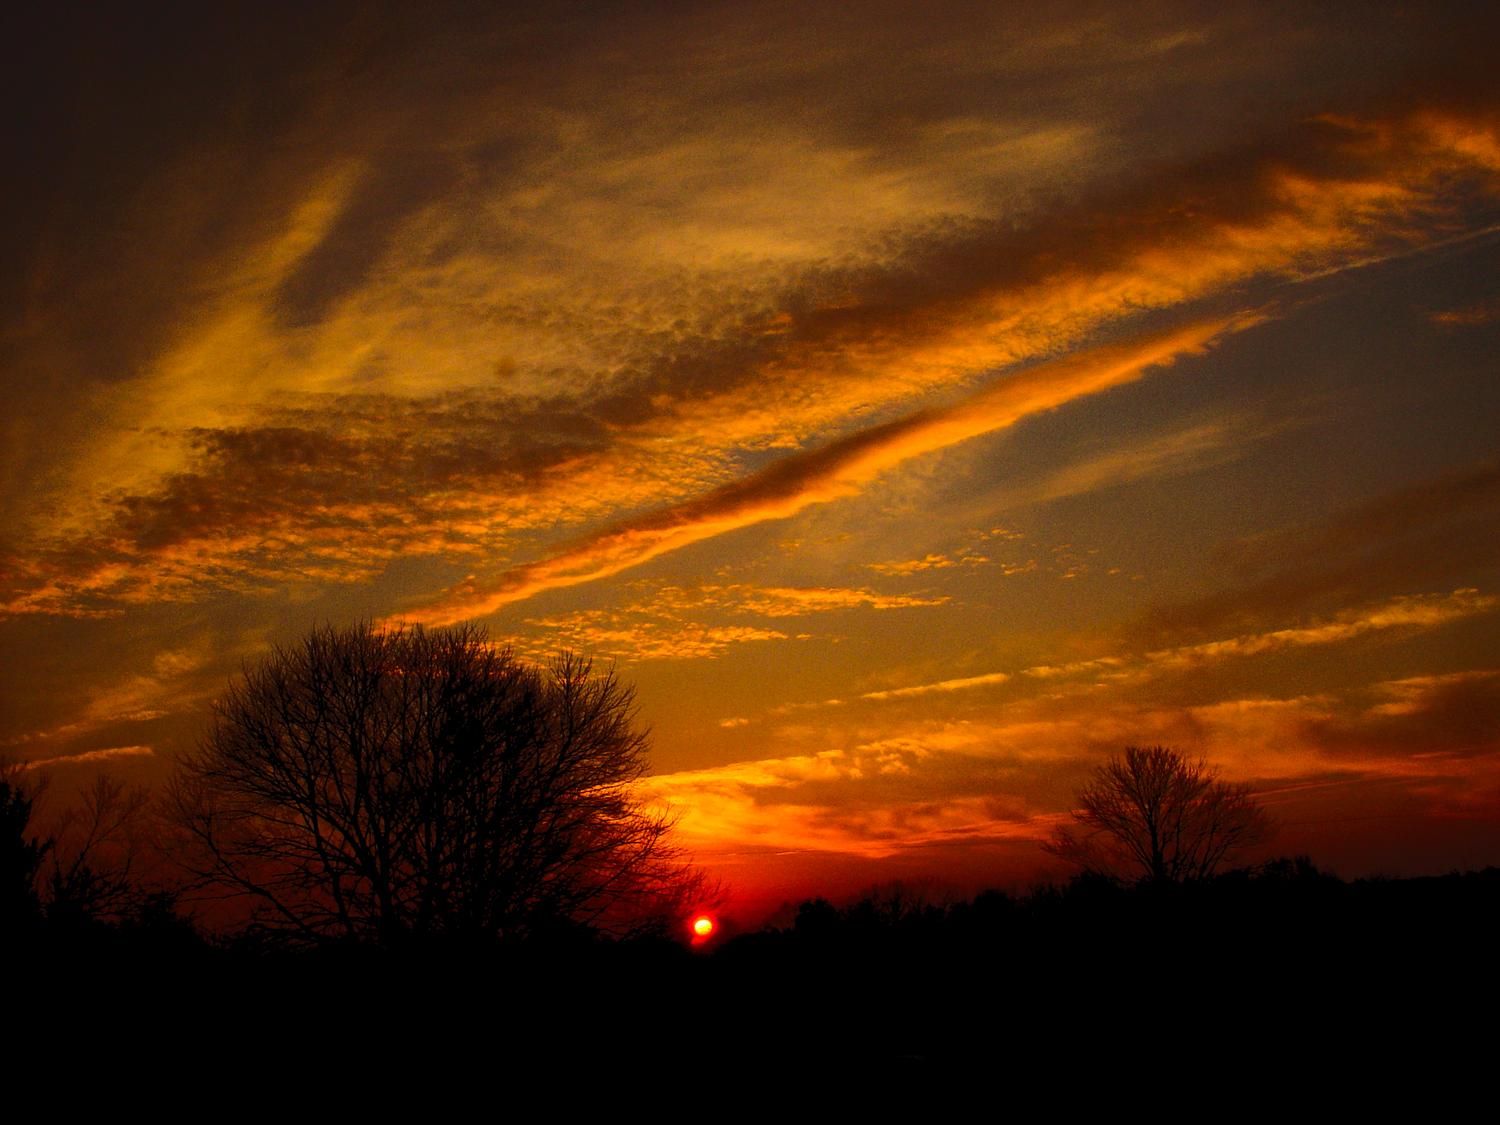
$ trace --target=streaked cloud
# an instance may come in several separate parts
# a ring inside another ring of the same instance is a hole
[[[111,747],[26,761],[20,767],[27,771],[49,769],[55,767],[94,764],[125,758],[153,756],[154,752],[152,747],[144,745],[132,745]]]
[[[927,598],[909,595],[889,595],[862,588],[808,587],[760,587],[743,583],[707,584],[692,587],[668,586],[653,589],[651,601],[615,608],[589,610],[527,620],[528,625],[543,631],[542,639],[531,647],[565,646],[645,660],[705,658],[720,654],[730,645],[753,641],[806,639],[807,634],[789,634],[781,630],[725,622],[725,618],[752,616],[774,620],[837,611],[865,609],[880,611],[937,606],[949,601],[946,597]]]
[[[1232,657],[1249,657],[1285,648],[1339,643],[1379,631],[1403,629],[1431,629],[1467,617],[1490,612],[1500,603],[1500,599],[1473,589],[1463,589],[1444,595],[1436,594],[1401,597],[1380,605],[1342,612],[1333,620],[1319,624],[1274,630],[1146,653],[1142,660],[1153,669],[1182,668]]]
[[[1232,778],[1252,781],[1273,811],[1311,791],[1338,791],[1363,802],[1386,801],[1406,792],[1435,808],[1448,808],[1476,778],[1491,778],[1500,746],[1495,737],[1495,674],[1417,676],[1399,686],[1377,684],[1345,694],[1213,699],[1187,707],[1162,707],[1123,698],[1085,710],[1079,701],[1035,697],[1012,706],[1009,720],[942,722],[919,720],[903,725],[904,732],[834,750],[657,776],[649,781],[649,791],[682,812],[685,837],[709,860],[747,852],[783,851],[888,857],[916,853],[942,842],[1005,840],[1035,849],[1065,815],[1074,788],[1103,757],[1130,742],[1162,742],[1205,753]],[[1364,699],[1397,695],[1408,705],[1397,711],[1364,707]],[[1282,832],[1296,846],[1297,825]]]
[[[1018,488],[1014,495],[1017,503],[1050,501],[1083,495],[1136,481],[1173,474],[1193,472],[1243,455],[1253,444],[1298,423],[1291,420],[1261,423],[1247,417],[1196,424],[1173,432],[1126,444],[1069,465],[1028,487]]]
[[[436,601],[409,611],[410,618],[437,624],[484,614],[542,591],[606,578],[681,547],[767,520],[785,518],[810,505],[853,495],[883,472],[911,458],[1014,424],[1022,418],[1142,377],[1146,370],[1200,352],[1220,337],[1258,323],[1258,316],[1243,315],[1192,325],[1129,344],[1107,347],[1035,367],[998,381],[953,407],[931,409],[857,433],[808,453],[786,458],[767,470],[689,502],[610,529],[561,554],[519,567],[491,581],[471,578]]]
[[[1375,690],[1384,700],[1360,711],[1336,711],[1307,717],[1299,731],[1302,739],[1316,746],[1324,754],[1361,763],[1384,760],[1418,775],[1467,777],[1476,771],[1467,762],[1479,764],[1481,773],[1492,776],[1496,757],[1500,755],[1500,674],[1487,669],[1407,678],[1377,685]]]
[[[943,693],[999,684],[1007,682],[1011,678],[1007,673],[996,672],[917,685],[901,688],[868,692],[861,694],[860,699],[879,700],[911,697],[936,693]]]
[[[978,565],[988,561],[987,557],[976,555],[968,555],[955,559],[943,554],[931,553],[921,558],[906,561],[869,564],[871,569],[887,574],[904,576],[930,569],[943,569],[960,565]]]
[[[541,619],[532,623],[545,631],[544,640],[526,646],[535,649],[539,655],[558,648],[569,648],[590,653],[629,657],[635,660],[698,660],[716,657],[731,646],[755,642],[786,641],[793,637],[784,631],[744,625],[700,623],[624,617],[610,613],[580,613],[568,617]]]
[[[1178,673],[1224,661],[1251,658],[1287,649],[1340,644],[1380,632],[1421,632],[1492,612],[1500,605],[1500,598],[1470,588],[1446,594],[1412,595],[1345,611],[1330,620],[1145,652],[1112,654],[1055,664],[1032,665],[1012,672],[996,671],[861,693],[857,698],[870,701],[891,701],[1009,684],[1017,675],[1036,681],[1058,681],[1083,678],[1102,684],[1137,684],[1149,678]],[[843,705],[840,699],[792,706],[812,707]],[[775,713],[789,713],[785,705]]]
[[[802,274],[708,320],[678,315],[674,333],[643,324],[592,357],[500,354],[479,344],[427,354],[447,320],[514,288],[514,278],[467,257],[419,267],[473,210],[411,209],[360,281],[313,320],[293,328],[276,311],[283,291],[341,232],[371,174],[360,160],[344,160],[303,181],[280,218],[219,266],[217,287],[140,377],[109,391],[100,408],[117,420],[65,476],[67,486],[9,563],[11,612],[98,612],[100,602],[196,597],[205,589],[256,590],[304,571],[311,581],[365,580],[399,557],[492,558],[543,531],[639,513],[570,547],[460,586],[411,612],[432,621],[483,613],[538,591],[606,577],[692,542],[855,493],[892,466],[1127,380],[1089,384],[1083,354],[1053,361],[1054,399],[1028,370],[983,384],[989,372],[1064,353],[1149,311],[1186,306],[1262,276],[1319,276],[1384,244],[1423,245],[1423,225],[1441,207],[1435,190],[1468,173],[1494,174],[1492,123],[1484,118],[1430,110],[1389,119],[1324,118],[1283,145],[1183,169],[1142,192],[1025,226],[975,220],[897,239],[894,257]],[[357,392],[376,395],[395,424],[381,449],[350,430],[276,428],[290,397],[320,395],[336,403]],[[426,457],[424,405],[455,391],[449,422],[464,428],[455,457]],[[771,468],[743,472],[748,455],[777,447],[799,450]],[[179,419],[175,431],[139,428],[140,417]],[[521,440],[510,463],[481,451]],[[955,406],[930,402],[981,385]],[[293,473],[306,459],[334,475]],[[1110,346],[1087,353],[1108,367]],[[514,425],[528,410],[542,426]]]
[[[1221,631],[1300,608],[1368,599],[1418,582],[1490,574],[1500,562],[1500,464],[1488,459],[1412,482],[1317,522],[1273,530],[1226,545],[1217,562],[1227,585],[1223,591],[1153,607],[1138,630],[1143,636],[1167,639]]]
[[[1455,308],[1438,311],[1430,314],[1429,319],[1435,324],[1450,328],[1464,327],[1485,324],[1500,318],[1500,297],[1489,300],[1478,302]]]
[[[679,812],[678,828],[685,843],[707,859],[725,851],[812,851],[880,858],[937,844],[951,845],[998,840],[1036,840],[1050,829],[1051,817],[1036,817],[1023,800],[995,794],[950,793],[940,797],[910,793],[914,763],[929,752],[918,747],[873,743],[850,750],[734,764],[708,770],[659,775],[645,783],[646,792]]]
[[[946,596],[924,597],[905,595],[882,594],[866,589],[814,588],[763,588],[748,596],[740,603],[744,610],[773,617],[804,615],[808,613],[862,607],[878,610],[887,610],[942,605],[950,599]]]

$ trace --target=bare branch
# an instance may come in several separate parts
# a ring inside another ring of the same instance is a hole
[[[1074,825],[1059,829],[1044,849],[1089,873],[1162,882],[1180,882],[1212,877],[1233,852],[1269,838],[1273,826],[1247,786],[1222,782],[1204,760],[1189,760],[1175,750],[1155,745],[1149,748],[1131,747],[1099,768],[1079,793]]]
[[[610,671],[597,672],[588,660],[567,653],[538,670],[493,647],[479,628],[381,630],[365,624],[348,629],[323,628],[246,672],[216,705],[214,725],[196,752],[186,757],[172,790],[175,813],[198,884],[250,900],[260,925],[309,939],[347,938],[393,944],[426,937],[498,937],[566,919],[623,932],[672,907],[695,883],[668,841],[670,824],[664,815],[638,803],[634,783],[645,773],[646,734],[636,726],[633,692]]]

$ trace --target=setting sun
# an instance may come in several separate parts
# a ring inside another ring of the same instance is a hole
[[[707,915],[700,915],[693,920],[691,928],[696,938],[705,939],[712,935],[715,929],[715,921]]]

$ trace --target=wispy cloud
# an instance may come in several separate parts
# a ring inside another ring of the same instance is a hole
[[[1145,653],[1144,662],[1152,668],[1181,668],[1231,657],[1249,657],[1285,648],[1340,643],[1374,632],[1398,629],[1428,629],[1493,610],[1500,600],[1473,589],[1462,589],[1447,595],[1421,595],[1398,598],[1378,606],[1342,612],[1333,620],[1321,624],[1275,630]]]
[[[1255,443],[1289,428],[1297,423],[1287,420],[1268,423],[1244,417],[1189,425],[1176,431],[1157,435],[1079,460],[1014,493],[1014,502],[1045,502],[1083,495],[1135,481],[1192,472],[1230,461],[1244,455]]]
[[[1447,594],[1411,595],[1344,611],[1327,621],[1239,635],[1198,643],[1135,653],[1118,653],[1054,664],[1032,665],[1013,673],[998,671],[863,693],[857,698],[873,701],[887,701],[1011,684],[1015,675],[1042,681],[1089,678],[1105,684],[1138,683],[1145,679],[1235,659],[1247,659],[1282,650],[1345,643],[1374,633],[1407,631],[1416,633],[1494,611],[1500,599],[1473,589],[1460,589]],[[843,701],[829,701],[805,706],[825,706]]]
[[[29,771],[64,766],[91,764],[124,758],[150,756],[154,754],[153,748],[144,744],[104,748],[90,751],[60,755],[44,759],[31,760],[24,763],[22,769]]]
[[[1491,572],[1500,558],[1500,464],[1486,460],[1406,485],[1318,522],[1271,531],[1227,545],[1215,561],[1224,581],[1224,589],[1208,595],[1160,604],[1149,611],[1133,631],[1146,644],[1217,633],[1302,611],[1367,600],[1416,583],[1471,581]]]
[[[904,577],[925,571],[986,565],[994,561],[987,552],[994,552],[1000,544],[1025,539],[1024,534],[1001,526],[974,532],[973,541],[948,552],[931,552],[919,558],[867,564],[869,569],[885,575]],[[997,564],[1007,576],[1035,566],[1033,559],[1026,563],[1002,562]]]
[[[739,603],[744,610],[773,617],[799,616],[811,613],[856,608],[886,610],[936,606],[949,602],[948,596],[926,597],[906,595],[882,594],[866,589],[819,587],[766,587],[748,594]]]
[[[566,551],[490,579],[471,578],[436,601],[406,612],[414,620],[443,623],[484,614],[542,591],[606,578],[681,547],[764,521],[789,517],[811,505],[854,495],[883,472],[907,460],[1009,426],[1026,417],[1140,378],[1149,370],[1201,352],[1219,338],[1259,322],[1260,316],[1244,314],[1190,325],[1127,344],[1105,347],[1031,368],[999,380],[954,406],[920,411],[900,420],[873,427],[808,453],[788,457],[760,473],[693,500],[614,527]]]
[[[546,632],[544,646],[560,641],[568,646],[645,660],[716,657],[730,645],[747,642],[805,639],[806,634],[789,634],[778,629],[725,622],[725,616],[783,619],[821,613],[856,610],[886,611],[943,605],[948,598],[882,594],[865,588],[823,587],[761,587],[743,583],[707,584],[690,587],[667,586],[654,589],[648,601],[615,608],[587,610],[527,620],[528,625]]]
[[[1446,328],[1457,328],[1484,324],[1500,319],[1500,297],[1431,313],[1429,318],[1433,323]]]
[[[527,643],[525,647],[544,652],[554,650],[557,646],[637,660],[702,660],[721,656],[727,648],[748,643],[786,641],[794,637],[781,630],[734,624],[716,624],[623,617],[610,613],[586,613],[543,619],[531,623],[546,631],[544,641]]]
[[[1033,841],[1045,835],[1053,819],[1018,796],[982,791],[990,779],[971,777],[948,792],[924,794],[912,788],[924,760],[943,777],[945,764],[931,758],[932,751],[915,743],[889,741],[809,755],[731,764],[711,769],[659,775],[642,784],[646,793],[679,811],[678,830],[699,855],[711,860],[726,852],[781,850],[823,852],[877,858],[937,845],[955,846],[997,840]]]
[[[1006,683],[1011,679],[1009,673],[995,672],[968,677],[958,678],[900,688],[868,692],[861,694],[860,699],[881,700],[907,698],[936,693],[944,693]]]
[[[603,578],[686,544],[858,492],[892,466],[1135,377],[1090,382],[1082,368],[1113,363],[1105,347],[995,380],[992,373],[1072,352],[1157,310],[1189,307],[1260,277],[1320,277],[1385,246],[1419,247],[1445,238],[1446,190],[1465,178],[1479,196],[1491,192],[1496,164],[1493,123],[1481,114],[1427,110],[1381,119],[1323,119],[1276,143],[1165,173],[1153,183],[1018,225],[975,214],[944,223],[941,209],[913,225],[910,194],[882,209],[866,243],[880,251],[828,264],[822,243],[770,260],[750,285],[744,256],[730,253],[694,299],[649,296],[697,291],[657,263],[628,311],[608,281],[528,274],[527,258],[459,253],[489,209],[440,196],[463,176],[438,177],[395,210],[376,203],[395,183],[367,158],[344,158],[289,178],[255,230],[204,267],[202,299],[95,409],[109,423],[79,452],[3,564],[8,612],[98,614],[112,605],[260,589],[301,576],[315,584],[370,578],[397,558],[488,559],[524,552],[543,557],[460,585],[410,612],[432,622],[485,612],[538,591]],[[372,259],[348,270],[332,247],[389,224]],[[510,346],[498,355],[476,307],[503,308]],[[1064,168],[1076,150],[1059,138],[1034,146],[1036,159]],[[630,263],[659,239],[639,230],[618,248]],[[780,447],[801,451],[753,474],[743,466]],[[947,122],[934,135],[975,139],[986,131]],[[583,534],[573,547],[550,548],[552,528]],[[642,171],[618,187],[627,201],[652,180]],[[321,297],[308,279],[338,275],[339,285]],[[653,175],[672,163],[666,150],[649,158]],[[762,210],[786,217],[780,196]],[[1164,467],[1184,451],[1158,450]],[[1139,367],[1171,360],[1142,354]]]
[[[1305,799],[1306,791],[1337,792],[1357,806],[1393,801],[1412,815],[1411,803],[1460,815],[1490,815],[1472,800],[1475,785],[1494,787],[1500,712],[1500,674],[1482,670],[1420,676],[1332,693],[1292,696],[1229,696],[1176,707],[1129,696],[1087,700],[1040,695],[1019,700],[985,720],[916,719],[898,723],[886,735],[832,749],[660,775],[646,782],[647,792],[680,810],[685,837],[710,863],[748,852],[787,851],[887,858],[947,843],[1009,842],[1034,848],[1065,815],[1074,789],[1100,761],[1126,744],[1157,741],[1204,753],[1230,777],[1252,782],[1274,808]]]

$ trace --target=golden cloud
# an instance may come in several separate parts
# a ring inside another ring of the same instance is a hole
[[[694,500],[616,526],[554,556],[515,568],[494,579],[471,578],[432,603],[406,611],[407,618],[439,625],[479,615],[547,590],[609,577],[681,547],[771,519],[786,518],[811,505],[853,495],[885,471],[905,461],[1011,425],[1025,417],[1142,377],[1146,370],[1201,352],[1217,339],[1261,322],[1259,313],[1215,319],[1041,365],[999,380],[955,406],[924,410],[900,420],[862,431],[816,450],[787,458],[766,470]]]
[[[549,349],[577,326],[542,310],[577,278],[525,279],[519,262],[455,252],[476,209],[435,196],[398,212],[399,222],[352,284],[316,300],[315,316],[288,319],[288,290],[327,269],[330,248],[359,228],[385,173],[362,158],[299,174],[280,216],[209,271],[202,297],[135,377],[103,393],[93,412],[109,420],[37,511],[50,513],[5,564],[9,612],[101,612],[112,602],[192,597],[212,588],[253,591],[303,572],[310,583],[370,577],[396,557],[494,557],[557,528],[617,521],[535,561],[465,583],[412,611],[429,622],[482,613],[539,591],[606,577],[689,543],[855,493],[893,466],[1134,377],[1117,372],[1092,386],[1082,367],[1109,368],[1109,347],[994,379],[991,373],[1065,353],[1152,310],[1187,306],[1260,277],[1304,278],[1444,241],[1460,198],[1494,194],[1494,115],[1423,110],[1383,119],[1323,119],[1274,145],[1177,171],[1141,190],[1024,224],[977,219],[887,243],[866,231],[883,253],[832,270],[770,271],[751,295],[721,278],[691,306],[624,309],[608,278],[585,286],[592,324],[624,325],[567,354]],[[531,294],[501,357],[483,343],[490,327],[444,328],[517,291]],[[454,395],[446,424],[456,436],[448,457],[427,457],[433,403]],[[300,438],[278,413],[298,395],[336,405],[325,430],[306,409]],[[390,421],[352,423],[337,406],[362,394],[379,400]],[[736,479],[746,454],[779,447],[802,450],[765,470]],[[911,214],[898,206],[879,210],[887,229]],[[497,459],[485,451],[536,436]],[[897,422],[871,422],[900,408],[909,412]],[[865,428],[829,441],[853,419]],[[957,406],[930,403],[968,390]]]

